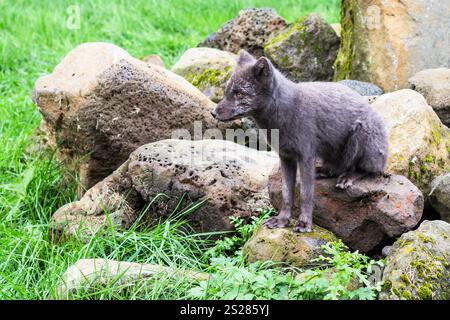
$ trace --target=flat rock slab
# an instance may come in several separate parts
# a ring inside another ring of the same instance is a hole
[[[421,191],[404,176],[394,175],[388,178],[368,178],[358,181],[352,186],[345,190],[336,188],[336,179],[322,179],[316,180],[315,197],[315,206],[313,214],[313,222],[322,227],[332,232],[351,248],[363,252],[367,252],[374,249],[386,239],[400,235],[416,226],[422,215],[424,200]],[[271,175],[269,181],[269,192],[273,206],[279,210],[281,201],[281,173],[278,166]],[[299,186],[297,186],[295,205],[295,211],[297,215],[300,211],[300,201]]]
[[[159,265],[137,263],[104,259],[81,259],[67,269],[60,279],[56,292],[56,299],[62,299],[67,298],[80,289],[89,289],[90,287],[103,286],[110,284],[132,287],[157,274],[164,274],[165,276],[182,277],[186,277],[190,279],[199,281],[208,279],[208,275],[204,273],[191,271],[182,269],[176,269]]]

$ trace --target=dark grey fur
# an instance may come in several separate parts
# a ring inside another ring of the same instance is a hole
[[[345,189],[355,181],[369,174],[379,174],[383,173],[387,157],[387,134],[383,121],[365,100],[358,93],[340,83],[316,82],[293,83],[282,75],[267,58],[262,57],[257,60],[245,51],[241,51],[237,68],[227,84],[224,98],[212,113],[215,118],[222,121],[228,121],[247,116],[253,117],[259,128],[272,129],[279,129],[279,154],[281,162],[283,184],[282,189],[282,206],[278,215],[269,219],[264,224],[270,228],[284,227],[289,225],[293,206],[297,168],[300,172],[301,212],[293,230],[299,232],[311,232],[314,195],[315,176],[321,177],[338,176],[336,187]],[[315,173],[315,157],[322,159],[324,166]]]

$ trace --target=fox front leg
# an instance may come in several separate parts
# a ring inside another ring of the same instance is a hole
[[[297,168],[297,164],[295,160],[287,159],[281,159],[282,183],[282,203],[280,211],[278,215],[270,218],[264,222],[265,226],[272,229],[285,227],[289,225],[292,214],[295,190],[295,184]]]
[[[294,227],[294,231],[299,232],[312,232],[312,218],[314,203],[315,175],[315,165],[313,156],[308,158],[301,159],[298,164],[299,165],[300,175],[301,204],[300,202],[301,211],[297,222]]]

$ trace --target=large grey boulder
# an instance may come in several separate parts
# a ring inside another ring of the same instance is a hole
[[[450,224],[443,221],[435,220],[437,221],[424,221],[417,230],[403,234],[394,244],[389,251],[383,273],[384,288],[380,295],[380,299],[385,300],[423,300],[427,299],[440,300],[450,300]]]
[[[434,110],[445,125],[450,126],[450,68],[437,68],[435,69],[428,69],[420,71],[408,80],[411,88],[419,92],[426,98],[427,102]]]
[[[420,0],[399,1],[395,0],[374,0],[370,1],[354,0],[343,0],[341,7],[341,44],[335,67],[334,80],[353,79],[374,83],[382,88],[386,92],[409,88],[408,79],[420,71],[429,68],[450,67],[449,49],[450,45],[450,19],[450,6],[447,1],[435,0],[424,1]]]
[[[265,45],[276,33],[285,28],[286,24],[285,20],[281,17],[271,8],[248,8],[240,11],[236,17],[225,24],[216,32],[212,34],[203,42],[199,44],[199,47],[210,47],[232,52],[237,54],[240,49],[244,49],[253,55],[259,57],[263,55],[263,49]]]
[[[40,77],[35,83],[33,91],[33,99],[42,115],[49,144],[58,149],[58,157],[70,169],[79,168],[80,185],[80,193],[89,188],[119,167],[128,157],[131,152],[143,144],[173,137],[174,129],[186,129],[189,133],[194,134],[194,122],[198,121],[203,129],[214,128],[224,129],[226,125],[217,123],[209,113],[216,106],[196,88],[183,78],[167,70],[131,57],[125,50],[108,43],[85,43],[72,50],[55,68],[51,74]]]
[[[270,202],[267,189],[268,178],[272,169],[278,162],[278,156],[271,152],[258,151],[224,140],[163,140],[142,146],[132,153],[127,160],[116,171],[87,191],[80,200],[64,205],[53,214],[52,235],[65,237],[77,234],[84,236],[99,232],[108,226],[128,228],[137,218],[140,211],[149,203],[144,221],[151,224],[167,217],[177,206],[184,208],[193,202],[197,203],[206,200],[197,210],[185,217],[196,231],[224,231],[233,229],[228,217],[233,216],[249,219],[253,215],[258,215],[258,209],[269,206]]]
[[[291,80],[295,82],[306,81],[331,81],[333,74],[333,66],[339,47],[340,40],[331,26],[327,23],[319,16],[315,14],[311,14],[301,19],[300,19],[271,39],[264,48],[264,53],[274,64],[277,68],[281,71]]]
[[[431,190],[429,195],[429,199],[432,206],[439,214],[442,220],[450,223],[450,173],[446,173],[437,177],[432,181],[431,186]]]
[[[316,180],[315,195],[315,205],[313,213],[313,222],[318,225],[332,232],[351,248],[363,252],[368,252],[374,249],[386,240],[400,235],[416,226],[420,220],[424,205],[423,196],[419,189],[403,176],[394,175],[388,178],[381,177],[377,178],[366,178],[357,182],[346,190],[336,188],[336,179],[322,179]],[[281,205],[281,171],[278,166],[272,173],[269,179],[269,192],[272,204],[275,208],[279,209]],[[297,186],[294,211],[297,215],[300,211],[300,187]]]

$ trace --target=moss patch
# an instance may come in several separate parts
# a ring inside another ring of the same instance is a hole
[[[233,69],[229,66],[223,70],[215,69],[206,69],[200,72],[201,73],[192,72],[185,75],[185,79],[198,88],[202,90],[206,87],[213,86],[219,87],[224,85],[224,84],[229,78],[231,74],[231,69]]]
[[[425,299],[442,299],[442,297],[450,295],[450,270],[448,248],[444,235],[447,235],[447,231],[442,231],[437,227],[423,231],[422,226],[417,230],[403,235],[394,245],[388,258],[387,264],[384,275],[385,286],[383,286],[383,292],[387,292],[387,299],[393,298],[410,300]]]
[[[352,61],[354,54],[354,37],[353,33],[354,25],[354,0],[343,0],[341,3],[341,43],[340,47],[334,66],[335,70],[333,78],[334,81],[349,79],[351,75],[351,69]]]

